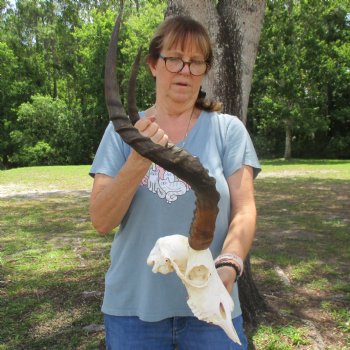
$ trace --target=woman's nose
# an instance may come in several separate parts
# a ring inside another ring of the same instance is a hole
[[[183,67],[179,73],[186,74],[191,74],[190,70],[190,66],[191,62],[184,62],[184,66]]]

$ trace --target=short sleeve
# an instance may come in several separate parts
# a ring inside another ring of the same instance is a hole
[[[97,173],[101,173],[110,176],[114,177],[119,171],[125,162],[130,152],[130,147],[124,143],[119,134],[115,132],[114,128],[112,123],[110,122],[107,127],[102,138],[94,159],[93,163],[90,169],[89,174],[93,177]]]
[[[252,167],[254,171],[254,179],[261,170],[261,168],[256,152],[249,134],[244,125],[237,117],[233,117],[227,126],[225,138],[223,158],[223,165],[224,173],[226,178],[228,177],[238,170],[244,165],[247,165]]]

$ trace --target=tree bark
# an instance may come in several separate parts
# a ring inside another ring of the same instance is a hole
[[[257,325],[257,319],[260,313],[267,310],[267,305],[264,299],[260,293],[254,281],[251,269],[250,259],[250,255],[244,260],[244,273],[238,281],[239,292],[241,305],[244,321],[254,327]]]
[[[247,112],[253,72],[263,20],[265,7],[265,0],[220,0],[217,5],[211,0],[169,0],[166,15],[185,14],[189,15],[206,26],[210,35],[215,55],[214,64],[203,86],[209,97],[214,97],[223,102],[224,112],[230,113],[237,116],[246,124],[247,118]]]
[[[188,15],[205,25],[209,33],[212,43],[215,57],[213,66],[204,82],[203,87],[209,97],[215,98],[223,102],[223,111],[238,116],[246,125],[247,117],[247,111],[252,81],[253,69],[256,58],[265,9],[265,0],[219,0],[216,6],[213,0],[169,0],[166,16],[182,14]],[[252,276],[250,264],[250,257],[248,256],[245,262],[245,272],[239,283],[239,289],[244,320],[255,326],[257,316],[260,312],[266,309],[266,305],[255,284]]]
[[[285,123],[285,145],[284,158],[286,159],[290,159],[292,156],[292,122],[289,118]]]

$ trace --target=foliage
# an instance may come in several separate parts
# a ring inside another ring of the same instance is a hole
[[[18,85],[14,83],[17,69],[18,69],[18,65],[17,58],[9,46],[4,42],[0,42],[0,111],[0,115],[7,116],[7,118],[0,118],[0,154],[7,155],[11,148],[11,144],[8,135],[8,130],[14,118],[14,114],[11,111],[11,107],[14,105],[16,97],[16,93]],[[2,163],[0,157],[0,164]]]
[[[260,154],[264,156],[282,156],[287,130],[291,130],[291,139],[295,156],[311,157],[309,156],[349,157],[350,141],[347,136],[350,130],[349,118],[350,112],[349,100],[350,68],[349,42],[350,36],[350,24],[349,19],[350,5],[349,1],[323,1],[310,0],[306,1],[267,1],[266,15],[255,72],[250,105],[250,123],[255,132]]]
[[[82,132],[85,128],[79,110],[73,108],[69,109],[64,101],[57,98],[55,99],[49,96],[34,95],[31,102],[24,103],[19,106],[17,115],[18,115],[17,121],[20,126],[20,130],[15,130],[11,132],[10,137],[17,150],[10,160],[15,164],[32,165],[40,164],[45,165],[66,163],[71,164],[78,163],[82,161],[83,150],[81,148],[80,140]]]
[[[19,0],[11,2],[5,0],[0,2],[0,168],[36,164],[87,164],[91,162],[108,121],[104,98],[104,62],[109,39],[115,19],[119,11],[119,2],[112,0],[91,1],[55,0],[40,1],[34,0]],[[334,0],[328,1],[307,0],[299,1],[276,1],[268,0],[259,53],[255,69],[253,87],[250,100],[248,125],[260,156],[280,157],[284,154],[286,133],[289,129],[293,152],[291,156],[345,158],[350,157],[350,104],[350,38],[349,1]],[[142,46],[146,55],[146,47],[155,28],[163,19],[168,0],[125,0],[124,5],[124,18],[120,36],[117,73],[121,89],[121,97],[125,106],[129,73],[138,47]],[[147,108],[154,102],[154,82],[144,63],[139,71],[137,103],[140,110]],[[29,121],[23,114],[27,110],[38,121]],[[41,132],[29,129],[45,124],[45,130]],[[39,108],[38,95],[42,98],[43,105]]]
[[[68,0],[49,0],[41,3],[36,0],[17,0],[14,7],[4,3],[2,6],[0,31],[2,40],[0,44],[1,93],[0,98],[0,165],[7,167],[34,164],[86,164],[91,162],[108,121],[108,116],[104,99],[104,61],[115,18],[119,10],[119,2],[108,0],[92,2],[85,0],[76,1]],[[147,44],[157,24],[162,21],[166,2],[161,0],[143,1],[129,1],[124,3],[124,23],[122,27],[119,53],[118,77],[121,83],[121,93],[124,101],[126,93],[125,88],[131,64],[139,46]],[[153,82],[145,67],[142,67],[138,79],[139,86],[138,105],[141,110],[153,102]],[[30,117],[39,119],[30,122]],[[40,108],[38,96],[42,98]]]

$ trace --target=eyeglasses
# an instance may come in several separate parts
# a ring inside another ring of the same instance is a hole
[[[167,70],[172,73],[179,73],[183,69],[186,64],[188,64],[191,75],[198,76],[205,74],[206,73],[208,68],[208,64],[205,61],[195,60],[187,62],[183,61],[181,58],[177,57],[166,57],[161,54],[158,56],[163,59],[165,61],[165,65]]]

